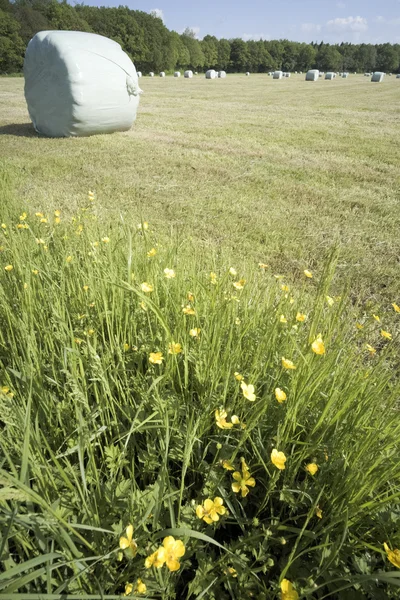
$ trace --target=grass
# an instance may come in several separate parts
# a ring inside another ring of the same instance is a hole
[[[396,263],[389,256],[375,257],[367,272],[356,265],[362,245],[354,232],[351,246],[340,246],[339,217],[321,204],[321,218],[330,220],[324,231],[304,215],[304,230],[300,236],[299,220],[283,210],[291,195],[293,210],[304,211],[293,186],[313,201],[327,186],[331,171],[318,172],[309,182],[311,156],[321,161],[323,142],[304,129],[304,141],[314,139],[314,147],[304,149],[308,162],[294,174],[277,155],[286,152],[289,162],[301,159],[301,127],[294,139],[277,120],[270,120],[271,146],[264,139],[269,130],[256,128],[257,114],[268,123],[272,112],[285,114],[277,96],[291,98],[294,130],[296,101],[312,122],[313,93],[332,95],[317,84],[298,81],[289,89],[260,77],[234,77],[221,82],[196,81],[191,91],[177,80],[147,81],[149,104],[143,102],[137,125],[130,133],[73,140],[38,139],[11,114],[0,141],[3,154],[0,271],[0,563],[0,598],[34,600],[136,597],[168,600],[174,598],[320,600],[326,598],[379,600],[400,597],[400,559],[384,550],[400,548],[398,521],[400,500],[399,443],[399,314],[392,294],[396,280],[382,287]],[[392,83],[377,92],[353,79],[335,88],[336,111],[362,88],[371,94],[367,105],[379,107],[378,94],[392,95]],[[388,228],[397,218],[382,208],[376,239],[390,238]],[[251,79],[253,108],[244,113],[238,109],[247,99],[237,94]],[[349,222],[348,213],[340,231],[368,231],[368,219]],[[266,101],[265,88],[277,101],[272,111],[261,117],[258,102]],[[220,126],[213,127],[214,114],[200,122],[208,107],[219,106]],[[249,189],[268,198],[268,209],[261,211]],[[0,81],[18,99],[18,81]],[[271,219],[271,225],[260,242],[256,229]],[[365,139],[352,149],[361,154],[372,144]],[[238,120],[228,119],[227,112],[237,103]],[[335,201],[346,207],[344,184]],[[380,136],[381,158],[390,138]],[[385,198],[395,201],[386,177]],[[171,536],[180,543],[165,554]],[[177,106],[196,117],[176,116]],[[365,244],[363,266],[373,253]],[[97,195],[87,198],[86,188],[95,187]],[[162,567],[150,566],[154,552]],[[274,463],[272,450],[284,453]],[[391,165],[392,185],[397,176]]]

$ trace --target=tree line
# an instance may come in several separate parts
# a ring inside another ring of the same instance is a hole
[[[162,20],[155,15],[121,6],[117,8],[87,6],[83,4],[72,6],[65,1],[49,0],[0,0],[0,74],[21,72],[27,42],[40,30],[71,30],[91,32],[108,37],[118,42],[133,61],[137,69],[145,73],[190,68],[196,71],[212,68],[232,72],[266,72],[278,69],[290,72],[317,68],[322,70],[367,72],[377,70],[395,73],[400,72],[400,44],[356,44],[344,43],[332,45],[323,43],[300,43],[287,40],[245,41],[240,38],[222,40],[208,34],[201,40],[196,39],[194,32],[188,28],[181,34],[167,29]]]

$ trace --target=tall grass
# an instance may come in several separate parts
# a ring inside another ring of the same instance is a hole
[[[68,223],[62,215],[23,215],[24,207],[7,198],[8,215],[4,208],[0,260],[0,369],[1,482],[0,497],[1,553],[0,598],[116,598],[125,593],[142,598],[400,598],[400,572],[388,562],[382,543],[399,548],[399,413],[398,347],[399,315],[388,305],[378,315],[354,314],[345,292],[330,289],[338,253],[334,250],[323,271],[288,282],[262,264],[233,275],[221,257],[198,254],[193,243],[162,239],[141,218],[106,222],[91,199]],[[186,545],[179,569],[145,567],[145,560],[170,534]],[[210,525],[196,515],[196,507],[218,496],[228,511]],[[246,479],[255,478],[245,497],[234,492],[231,466]],[[120,549],[120,538],[132,523],[138,551]],[[286,456],[285,470],[277,468],[270,459],[274,448]],[[215,410],[226,411],[229,428],[217,427]],[[254,387],[255,401],[246,399],[239,379]],[[316,354],[311,346],[321,333],[325,354]],[[280,590],[284,578],[293,584],[292,596]],[[150,355],[161,351],[162,364],[152,364]],[[276,401],[276,387],[286,393],[286,401]],[[295,369],[284,369],[282,356],[294,363]],[[144,281],[152,287],[153,292],[142,291]],[[391,332],[392,340],[382,337],[381,330]],[[312,475],[307,464],[319,467]],[[167,279],[164,269],[174,270]],[[147,589],[137,587],[138,578]]]

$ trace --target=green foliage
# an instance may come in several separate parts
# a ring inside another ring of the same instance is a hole
[[[397,417],[400,386],[397,378],[399,319],[394,310],[379,313],[394,340],[380,336],[381,325],[374,318],[356,315],[345,294],[329,299],[338,254],[334,251],[324,269],[309,278],[302,274],[293,281],[278,279],[264,266],[236,273],[216,257],[203,256],[185,240],[177,243],[159,237],[142,219],[109,221],[92,199],[70,219],[54,214],[24,214],[24,205],[14,204],[6,177],[1,183],[3,199],[0,264],[0,428],[0,526],[2,530],[0,596],[39,593],[43,599],[52,594],[119,596],[128,582],[144,581],[150,598],[277,598],[281,579],[291,580],[301,598],[398,598],[399,575],[384,557],[383,541],[399,548],[400,474],[398,464],[400,421]],[[169,535],[185,543],[179,570],[145,568],[145,560]],[[197,516],[195,507],[219,496],[228,511],[209,524]],[[234,492],[232,474],[225,461],[256,479],[246,496]],[[138,554],[129,548],[120,553],[119,540],[132,522]],[[280,471],[270,460],[273,447],[286,454],[286,468]],[[237,372],[255,389],[256,401],[245,399]],[[321,333],[326,354],[314,354],[311,345]],[[217,427],[215,410],[227,410],[226,428]],[[285,391],[287,400],[279,404],[274,396],[276,387]],[[294,361],[296,370],[284,369],[282,356]],[[162,352],[161,365],[150,361],[153,352]],[[182,344],[181,353],[169,354],[172,343]],[[319,465],[313,476],[305,468],[310,462]],[[363,319],[363,329],[355,328],[355,316]],[[377,347],[374,356],[366,348],[367,342]],[[154,291],[146,292],[141,283],[148,282]],[[175,276],[166,277],[164,269],[174,269]]]

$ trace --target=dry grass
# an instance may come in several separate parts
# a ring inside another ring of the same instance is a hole
[[[144,91],[136,124],[130,132],[79,139],[48,139],[36,137],[30,124],[23,96],[23,79],[0,78],[0,134],[0,153],[2,164],[12,179],[16,192],[29,208],[45,210],[55,207],[67,211],[82,203],[89,188],[95,190],[100,203],[109,214],[120,212],[148,220],[163,234],[195,239],[203,249],[210,247],[222,252],[238,263],[261,260],[269,263],[274,270],[295,273],[306,266],[317,269],[332,245],[338,242],[342,247],[341,274],[350,276],[356,284],[356,295],[373,302],[385,296],[395,301],[400,251],[400,210],[399,81],[388,76],[382,84],[374,85],[362,75],[332,81],[304,82],[304,75],[276,81],[266,75],[247,77],[238,75],[207,82],[202,75],[192,79],[144,78],[140,82]]]

